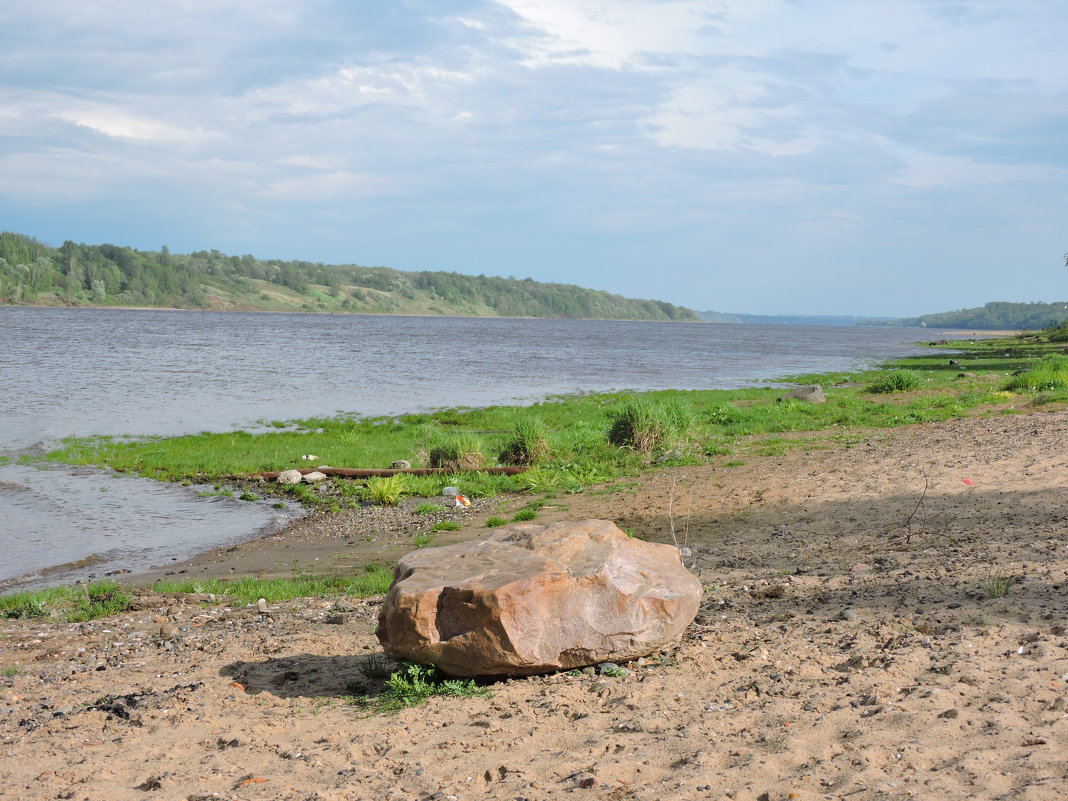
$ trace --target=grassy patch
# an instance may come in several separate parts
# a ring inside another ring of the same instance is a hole
[[[156,582],[153,586],[153,590],[160,593],[210,593],[225,597],[235,598],[246,603],[254,603],[261,597],[273,602],[308,597],[333,597],[337,596],[366,597],[385,594],[392,580],[392,570],[368,564],[359,575],[351,576],[317,576],[302,575],[291,578],[279,578],[267,579],[252,577],[233,579],[211,579]]]
[[[215,493],[270,495],[304,504],[340,508],[372,497],[380,503],[397,503],[406,495],[440,500],[443,487],[454,486],[473,499],[508,493],[571,493],[651,469],[653,458],[677,449],[688,463],[782,451],[807,438],[787,435],[821,431],[832,437],[869,436],[872,429],[943,420],[982,411],[1004,410],[1018,399],[1011,389],[1036,393],[1029,402],[1046,404],[1067,402],[1065,357],[1042,360],[1043,355],[1059,352],[1064,346],[1033,336],[994,341],[954,341],[923,354],[897,360],[877,370],[821,376],[797,376],[799,382],[823,384],[828,402],[819,405],[781,397],[782,390],[766,386],[732,390],[618,392],[558,397],[525,407],[460,408],[393,417],[362,418],[351,415],[282,422],[260,434],[244,432],[138,439],[107,437],[68,440],[44,460],[105,466],[154,478],[215,484]],[[286,489],[271,483],[250,485],[227,476],[307,466],[299,457],[310,452],[334,466],[376,468],[404,458],[420,466],[440,466],[451,472],[427,476],[405,476],[400,490],[392,480],[370,480],[366,485],[337,479],[314,486],[299,484]],[[516,476],[472,472],[472,468],[491,463],[486,454],[531,468]],[[419,514],[433,514],[436,504],[420,505]]]
[[[116,582],[105,580],[82,585],[16,593],[0,596],[0,617],[11,619],[49,619],[70,622],[83,622],[108,616],[126,610],[129,606],[133,596],[128,590],[119,586]]]
[[[485,521],[485,526],[488,528],[499,527],[507,524],[509,522],[504,518],[496,516],[492,516]]]
[[[1056,354],[1050,354],[1045,356],[1032,366],[1009,378],[1004,385],[1004,389],[1016,392],[1045,392],[1068,389],[1068,356]]]

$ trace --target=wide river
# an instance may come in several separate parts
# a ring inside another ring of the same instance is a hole
[[[0,496],[0,586],[37,586],[105,573],[120,566],[136,570],[251,537],[281,525],[288,517],[266,504],[197,497],[197,490],[88,470],[27,468],[17,462],[22,454],[39,452],[66,436],[171,434],[255,428],[258,422],[346,412],[368,415],[393,414],[452,406],[523,402],[580,390],[737,388],[792,374],[855,369],[918,350],[915,344],[931,335],[921,329],[693,324],[566,320],[231,313],[154,310],[0,308],[0,394],[4,407],[0,422]]]

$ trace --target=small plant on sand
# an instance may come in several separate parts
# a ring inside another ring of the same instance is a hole
[[[20,667],[17,663],[12,665],[11,665],[4,668],[3,673],[4,677],[12,678],[18,675],[20,671]]]
[[[421,532],[414,535],[412,539],[413,547],[420,549],[426,547],[432,543],[434,539],[433,533],[427,532]]]
[[[82,595],[78,599],[76,606],[67,616],[68,622],[82,622],[109,616],[126,610],[132,601],[133,597],[131,593],[112,581],[101,581],[82,586]]]
[[[525,508],[520,510],[514,515],[513,520],[516,522],[530,521],[536,519],[538,513],[533,509]]]
[[[424,515],[434,514],[441,511],[443,508],[440,504],[427,503],[422,503],[415,510],[415,514]]]
[[[461,529],[461,524],[452,520],[443,520],[434,524],[431,529],[433,531],[453,531]]]
[[[551,449],[547,438],[548,432],[545,424],[540,417],[532,416],[518,417],[513,425],[510,439],[506,442],[499,457],[501,463],[510,465],[531,466],[549,459],[551,455]]]
[[[509,522],[504,518],[496,516],[492,516],[485,521],[485,525],[487,528],[491,528],[505,525]]]
[[[398,474],[390,476],[370,478],[367,483],[366,496],[371,500],[383,506],[397,506],[407,490],[407,483],[404,474]]]
[[[923,382],[923,378],[919,372],[909,369],[890,370],[879,376],[867,387],[867,391],[876,394],[884,394],[908,391],[918,388]]]
[[[384,711],[393,711],[418,705],[429,698],[436,696],[469,697],[484,697],[489,695],[489,690],[478,686],[474,681],[449,678],[432,665],[422,665],[406,661],[400,663],[385,682],[378,698],[380,708]]]
[[[670,402],[659,403],[640,397],[633,397],[610,414],[611,425],[608,434],[609,442],[619,447],[627,447],[647,455],[659,448],[669,447],[686,434],[691,424],[690,418],[680,405]]]
[[[359,664],[358,669],[363,676],[368,679],[384,679],[391,675],[392,671],[385,655],[380,653],[366,655]]]
[[[481,440],[470,434],[461,432],[446,436],[439,436],[427,449],[427,461],[430,467],[443,469],[455,472],[478,469],[484,466],[486,461]]]
[[[991,598],[1000,598],[1008,596],[1011,592],[1013,587],[1021,580],[1018,576],[998,575],[990,575],[983,584],[983,589],[986,595]]]

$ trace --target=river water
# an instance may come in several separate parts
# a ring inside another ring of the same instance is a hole
[[[136,570],[251,537],[284,524],[288,514],[262,504],[198,497],[196,490],[90,470],[28,468],[17,463],[21,454],[38,452],[71,435],[159,435],[255,428],[261,422],[343,412],[373,415],[527,401],[580,390],[738,388],[789,374],[855,369],[918,350],[914,344],[926,337],[921,329],[693,324],[566,320],[233,313],[155,310],[0,308],[0,399],[0,456],[9,460],[0,470],[0,587],[40,585],[103,574],[117,566]]]

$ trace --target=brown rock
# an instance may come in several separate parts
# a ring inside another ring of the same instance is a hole
[[[480,539],[445,547],[414,551],[397,562],[394,581],[379,615],[378,636],[390,657],[434,664],[452,676],[528,675],[612,661],[619,662],[647,655],[677,640],[696,614],[701,596],[701,582],[684,568],[676,548],[629,538],[610,521],[588,520],[548,524],[518,524],[502,528]]]

